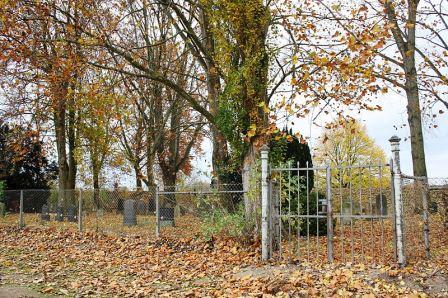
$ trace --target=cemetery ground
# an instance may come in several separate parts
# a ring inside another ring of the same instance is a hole
[[[76,226],[62,225],[28,225],[23,230],[16,227],[17,217],[9,215],[0,225],[0,297],[47,297],[62,296],[94,297],[127,296],[132,297],[163,296],[175,297],[214,296],[320,296],[341,296],[372,297],[377,296],[448,297],[448,242],[445,227],[432,228],[432,255],[430,260],[414,257],[406,268],[400,269],[394,266],[374,264],[370,262],[358,263],[359,258],[354,262],[327,264],[324,257],[311,258],[309,262],[297,263],[294,259],[264,263],[260,260],[260,244],[258,239],[241,240],[222,236],[207,239],[202,236],[200,224],[192,225],[193,218],[186,218],[184,229],[180,221],[177,233],[168,233],[160,239],[143,232],[148,226],[135,228],[136,233],[113,234],[89,229],[82,233],[76,231]],[[339,253],[335,244],[335,256]],[[375,237],[375,241],[380,241],[380,237]]]

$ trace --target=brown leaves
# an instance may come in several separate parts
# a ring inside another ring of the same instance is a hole
[[[77,232],[58,229],[32,228],[26,233],[14,228],[1,227],[0,257],[1,263],[0,272],[2,276],[9,274],[7,264],[20,269],[15,274],[33,277],[28,282],[39,288],[41,292],[56,295],[127,296],[137,297],[166,295],[191,297],[206,296],[224,297],[247,296],[325,296],[330,297],[355,295],[361,297],[405,295],[417,295],[422,293],[411,288],[412,282],[406,278],[419,275],[419,270],[410,271],[379,267],[369,267],[362,265],[332,265],[304,263],[300,265],[273,264],[269,265],[260,263],[259,244],[244,247],[235,240],[228,238],[215,239],[213,245],[196,237],[188,237],[176,239],[160,239],[155,241],[141,237],[114,237],[92,233],[78,234]],[[429,266],[425,265],[431,269],[426,278],[436,275],[440,272]]]

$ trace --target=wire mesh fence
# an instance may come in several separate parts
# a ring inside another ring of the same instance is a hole
[[[243,200],[244,193],[242,185],[189,186],[164,187],[163,191],[155,187],[145,190],[107,189],[89,190],[8,190],[4,192],[3,200],[6,204],[7,215],[1,221],[1,225],[36,226],[49,226],[118,235],[182,237],[192,236],[200,232],[203,220],[211,216],[217,211],[235,212],[238,206]]]
[[[225,185],[199,186],[201,187],[188,186],[164,187],[158,194],[158,203],[159,217],[158,221],[159,233],[162,235],[173,236],[180,235],[195,236],[201,229],[201,224],[204,220],[212,217],[217,213],[225,212],[230,213],[235,213],[243,201],[245,192],[241,184],[227,184]]]
[[[447,235],[448,231],[447,212],[448,208],[448,179],[444,178],[433,178],[427,179],[409,176],[405,176],[402,180],[403,181],[402,190],[403,197],[405,246],[407,259],[411,261],[420,260],[431,256],[431,250],[437,251],[444,246],[448,245],[448,239]]]

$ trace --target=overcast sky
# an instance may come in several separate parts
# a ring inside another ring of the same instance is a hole
[[[401,144],[401,164],[402,170],[405,174],[412,175],[412,166],[411,151],[409,137],[409,128],[407,124],[406,102],[406,98],[393,92],[378,96],[378,103],[383,107],[383,111],[363,111],[355,117],[366,125],[369,135],[374,139],[377,144],[383,148],[389,158],[391,157],[389,139],[392,135],[397,135],[402,139]],[[438,128],[424,128],[425,138],[425,142],[426,160],[428,172],[428,176],[432,178],[442,177],[444,178],[448,177],[448,115],[445,113],[437,119]],[[300,131],[304,136],[311,137],[309,142],[312,149],[317,143],[317,139],[322,133],[321,128],[310,124],[308,119],[295,120],[294,132]],[[193,163],[196,168],[196,178],[200,177],[204,177],[203,172],[210,173],[211,163],[211,146],[209,142],[204,143],[205,154],[197,157]],[[332,119],[321,119],[322,123]]]

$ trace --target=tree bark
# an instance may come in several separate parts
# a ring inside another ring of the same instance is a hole
[[[413,172],[414,176],[426,177],[427,175],[424,142],[422,127],[421,111],[419,99],[419,94],[416,80],[414,76],[411,76],[406,83],[406,92],[408,104],[407,107],[408,118],[408,122],[410,130],[411,150],[412,159],[413,163]]]
[[[53,94],[57,101],[55,105],[54,114],[54,121],[56,140],[57,153],[58,169],[58,189],[59,187],[58,205],[60,205],[65,195],[65,191],[68,185],[68,168],[66,146],[66,104],[65,97],[67,93],[67,89],[63,86],[54,86],[53,90]]]
[[[221,84],[219,75],[211,57],[214,57],[215,53],[215,44],[213,32],[211,30],[208,17],[206,12],[202,10],[201,14],[202,20],[201,28],[204,39],[204,47],[210,55],[205,60],[205,68],[207,79],[207,87],[209,107],[210,114],[214,117],[217,117],[219,112],[219,104],[218,100],[221,92]],[[212,153],[212,168],[214,173],[212,182],[219,184],[220,182],[220,175],[225,164],[228,158],[228,148],[227,141],[225,137],[217,126],[213,124],[210,124],[212,139],[213,150]]]
[[[69,118],[68,127],[68,150],[69,148],[68,155],[68,174],[67,189],[75,189],[76,185],[77,161],[76,163],[75,154],[76,142],[75,121],[76,121],[75,117],[74,104],[71,99],[70,105],[70,109],[68,113]]]
[[[94,165],[92,173],[93,179],[94,196],[93,200],[94,202],[94,206],[98,209],[100,207],[99,196],[99,174],[99,169],[97,169]]]
[[[419,97],[418,77],[417,73],[415,57],[416,49],[416,26],[417,12],[419,0],[408,0],[407,5],[407,34],[403,34],[399,26],[398,21],[397,13],[391,1],[385,1],[383,4],[385,8],[388,19],[391,24],[391,31],[400,53],[403,60],[403,68],[405,75],[405,89],[408,105],[407,104],[408,122],[410,130],[411,148],[411,152],[413,164],[413,172],[414,176],[427,176],[426,162],[425,158],[424,141],[422,127],[422,119]]]

